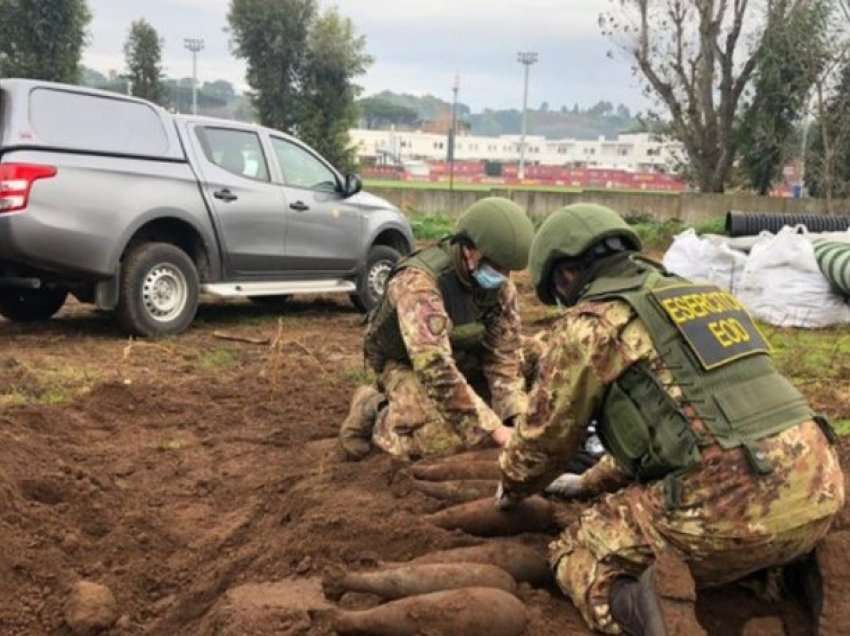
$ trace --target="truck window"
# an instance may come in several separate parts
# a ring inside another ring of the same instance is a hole
[[[196,132],[207,159],[212,163],[231,173],[248,178],[267,182],[270,180],[267,164],[259,138],[256,133],[230,129],[207,127],[197,127]]]
[[[167,155],[169,148],[169,141],[159,113],[149,105],[116,98],[45,88],[37,88],[30,93],[30,122],[40,141],[45,144],[63,149],[157,157]]]
[[[336,175],[324,164],[309,152],[297,145],[280,138],[272,137],[272,145],[281,168],[286,185],[299,188],[331,192],[337,191],[338,187]]]

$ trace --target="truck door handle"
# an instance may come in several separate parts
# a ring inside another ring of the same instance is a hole
[[[233,194],[229,189],[226,188],[221,190],[216,191],[213,196],[217,199],[227,202],[237,201],[238,196]]]
[[[289,205],[291,209],[299,212],[303,212],[311,209],[305,204],[301,201],[297,201]]]

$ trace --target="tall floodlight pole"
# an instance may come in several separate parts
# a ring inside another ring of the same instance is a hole
[[[800,190],[800,198],[805,198],[805,183],[807,163],[808,141],[812,120],[810,116],[811,99],[804,104],[803,128],[802,143],[800,165],[799,186]]]
[[[538,53],[529,51],[518,53],[517,59],[524,67],[524,90],[523,103],[522,128],[520,146],[520,160],[518,174],[520,180],[525,179],[525,157],[526,145],[527,123],[527,108],[529,81],[530,67],[538,61]]]
[[[457,106],[459,87],[459,77],[457,74],[452,88],[453,96],[451,120],[451,126],[449,134],[448,154],[450,175],[450,212],[454,213],[454,174],[455,152],[456,133],[457,121]]]
[[[197,87],[198,83],[197,74],[197,54],[204,49],[205,43],[203,39],[199,38],[186,38],[184,41],[184,47],[192,53],[193,64],[192,87],[192,111],[193,115],[197,115],[198,111],[197,104]]]

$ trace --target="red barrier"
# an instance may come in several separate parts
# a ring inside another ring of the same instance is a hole
[[[501,185],[518,186],[557,186],[579,188],[644,190],[652,191],[682,192],[687,190],[687,186],[672,175],[660,173],[634,173],[619,169],[581,168],[567,168],[562,166],[532,165],[526,167],[524,180],[518,179],[518,168],[516,164],[502,165],[501,176],[487,176],[485,162],[473,161],[455,162],[454,169],[454,180],[459,183],[483,183],[497,187]],[[413,177],[399,168],[391,167],[375,167],[362,170],[365,178],[441,182],[448,182],[450,178],[450,171],[448,162],[429,162],[430,175],[426,177]]]

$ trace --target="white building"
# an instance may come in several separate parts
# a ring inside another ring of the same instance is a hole
[[[681,144],[646,133],[619,135],[616,140],[607,140],[603,137],[593,141],[571,139],[551,140],[538,136],[526,136],[526,162],[530,164],[622,170],[633,172],[670,172],[682,153]],[[376,160],[382,163],[407,163],[411,161],[445,161],[447,157],[447,135],[410,131],[353,129],[350,133],[360,158]],[[518,163],[520,156],[520,135],[505,135],[498,137],[463,135],[456,138],[455,161],[494,161],[504,163]]]

